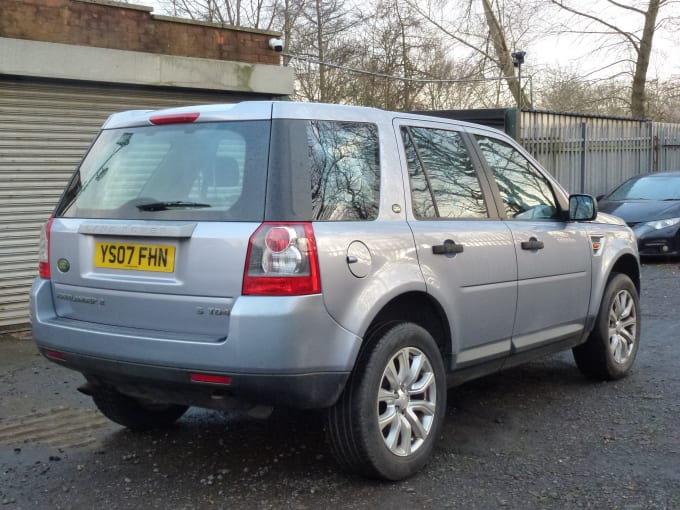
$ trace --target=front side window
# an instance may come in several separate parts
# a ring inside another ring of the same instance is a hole
[[[461,137],[457,132],[437,129],[417,127],[402,127],[401,133],[404,143],[410,182],[413,214],[418,219],[466,219],[487,218],[488,214],[481,186],[469,155]]]
[[[544,219],[558,219],[559,213],[554,195],[547,179],[536,170],[527,158],[518,151],[509,143],[496,139],[478,135],[476,138],[482,153],[492,172],[499,190],[506,214],[509,219],[527,220]]]
[[[91,218],[250,221],[262,220],[264,212],[264,192],[266,179],[270,122],[264,121],[165,125],[105,130],[99,136],[74,177],[58,210],[58,215]]]
[[[307,125],[307,135],[311,165],[312,197],[313,220],[322,221],[345,221],[372,220],[377,218],[379,206],[379,191],[380,169],[378,132],[377,125],[351,122],[311,121]]]

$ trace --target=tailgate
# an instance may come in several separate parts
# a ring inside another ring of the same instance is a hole
[[[228,330],[230,312],[234,299],[240,295],[248,238],[260,223],[238,223],[216,222],[203,223],[181,222],[163,222],[97,221],[59,218],[53,222],[51,237],[52,280],[57,316],[101,324],[196,335],[207,335],[214,339],[226,337]]]

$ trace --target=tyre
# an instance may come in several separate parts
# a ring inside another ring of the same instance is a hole
[[[164,428],[168,427],[178,420],[186,411],[189,407],[172,404],[163,404],[141,400],[119,393],[114,388],[99,388],[92,396],[95,404],[102,414],[114,422],[136,431],[141,431]]]
[[[627,374],[635,359],[639,347],[640,327],[640,310],[638,293],[636,287],[628,276],[623,274],[615,274],[610,279],[604,292],[594,329],[585,343],[574,348],[573,353],[578,368],[588,377],[601,380],[613,380],[622,378]]]
[[[401,323],[370,340],[360,355],[354,370],[338,402],[326,412],[325,428],[332,453],[340,465],[348,471],[374,478],[398,480],[411,476],[424,466],[431,454],[445,415],[447,389],[443,361],[437,345],[430,334],[423,328],[411,323]]]

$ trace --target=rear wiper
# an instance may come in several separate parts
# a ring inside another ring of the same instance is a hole
[[[173,209],[207,208],[211,207],[211,204],[186,201],[161,201],[157,202],[153,202],[144,204],[136,205],[137,208],[143,211],[159,211]]]

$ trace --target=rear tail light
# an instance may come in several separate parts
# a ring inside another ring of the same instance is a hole
[[[250,238],[244,274],[242,295],[266,295],[277,296],[317,294],[321,292],[321,287],[315,239],[311,223],[263,223]]]
[[[51,217],[41,229],[39,249],[39,277],[46,279],[51,279],[50,262],[50,258],[49,254],[50,248],[50,241],[51,229],[53,221]]]

